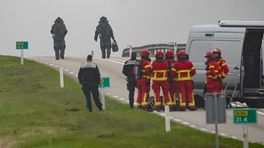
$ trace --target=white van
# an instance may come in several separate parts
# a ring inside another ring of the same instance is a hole
[[[249,107],[264,107],[264,85],[262,81],[263,77],[263,52],[262,50],[264,45],[263,41],[264,25],[264,21],[220,21],[215,25],[205,25],[193,26],[190,33],[186,47],[186,51],[188,52],[190,60],[192,61],[198,73],[193,77],[194,83],[195,93],[203,97],[204,83],[206,79],[205,74],[205,61],[204,54],[208,51],[210,51],[214,48],[219,48],[222,52],[222,56],[226,61],[229,67],[229,75],[225,78],[224,83],[225,92],[228,97],[233,96],[232,98],[237,101],[246,102]]]

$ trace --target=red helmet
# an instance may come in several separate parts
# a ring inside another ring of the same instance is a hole
[[[167,50],[166,55],[165,53],[166,57],[166,58],[170,58],[174,57],[174,54],[172,50]]]
[[[217,48],[214,48],[212,52],[214,53],[218,53],[221,54],[221,50]]]
[[[148,57],[150,55],[150,51],[147,49],[146,49],[142,51],[141,54],[142,57]]]
[[[177,57],[180,58],[185,58],[187,55],[185,51],[186,50],[179,50],[177,53]]]
[[[156,52],[156,58],[164,58],[164,53],[163,52],[159,50],[159,51]]]
[[[212,57],[212,52],[209,51],[205,53],[207,54],[204,55],[204,57],[208,58]]]

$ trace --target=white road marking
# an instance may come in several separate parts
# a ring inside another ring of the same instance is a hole
[[[188,122],[182,121],[184,122],[180,122],[185,125],[190,125],[190,123]]]
[[[182,122],[182,120],[180,119],[174,118],[173,120],[177,122]]]
[[[208,129],[204,128],[199,128],[200,130],[205,131],[210,131]]]
[[[264,113],[259,111],[257,111],[257,113],[264,116]]]
[[[228,135],[224,133],[220,133],[221,136],[227,137]]]
[[[75,73],[73,72],[68,72],[73,75]]]
[[[237,141],[238,137],[234,136],[231,136],[232,139],[236,139]]]
[[[112,96],[115,98],[119,98],[119,96]]]
[[[195,128],[197,128],[197,126],[192,124],[191,123],[190,127]]]
[[[122,98],[118,98],[123,101],[126,99]]]

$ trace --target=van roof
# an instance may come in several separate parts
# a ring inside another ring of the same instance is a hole
[[[221,27],[218,25],[212,24],[208,24],[210,25],[196,25],[192,27],[192,32],[195,33],[195,32],[198,33],[204,33],[219,32],[228,32],[232,33],[230,32],[235,33],[244,33],[246,29],[245,27]]]

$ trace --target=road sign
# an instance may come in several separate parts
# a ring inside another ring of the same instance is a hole
[[[102,77],[100,81],[100,87],[110,87],[110,81],[109,77]]]
[[[256,124],[257,120],[257,118],[256,109],[234,109],[233,112],[233,120],[234,124]]]
[[[20,50],[23,49],[28,49],[28,42],[26,41],[17,41],[16,44],[16,49]]]

